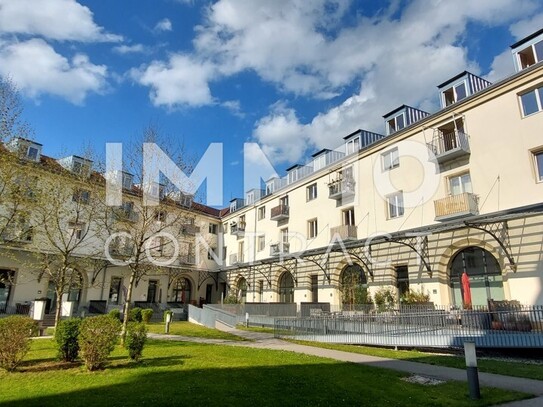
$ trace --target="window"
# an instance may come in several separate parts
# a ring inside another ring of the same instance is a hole
[[[254,203],[254,192],[248,192],[246,196],[246,205],[250,205]]]
[[[122,176],[122,187],[125,189],[132,189],[132,183],[133,179],[132,175],[127,173],[123,173]]]
[[[85,225],[81,223],[70,222],[69,225],[70,236],[74,238],[74,239],[78,241],[82,239],[84,237]]]
[[[323,154],[319,156],[314,158],[313,163],[313,170],[316,171],[326,166],[326,158],[327,154],[325,153],[323,153]]]
[[[452,195],[458,195],[464,193],[472,193],[472,187],[470,175],[468,172],[463,174],[449,177],[449,193]]]
[[[387,197],[388,211],[389,218],[395,218],[403,216],[404,212],[403,201],[403,194],[401,191]]]
[[[306,189],[306,201],[311,201],[317,198],[317,184],[316,183],[309,185]]]
[[[279,203],[280,201],[280,205],[284,206],[288,206],[289,205],[289,201],[288,196],[289,195],[285,196],[281,198],[280,197]]]
[[[399,159],[399,155],[398,148],[396,147],[386,152],[381,155],[382,161],[382,165],[383,171],[386,171],[399,167],[400,164]]]
[[[281,242],[284,243],[288,243],[289,239],[289,235],[288,228],[285,228],[280,230]]]
[[[343,225],[351,225],[351,226],[355,225],[355,217],[354,208],[348,208],[350,209],[345,209],[343,212]]]
[[[357,137],[353,139],[348,141],[346,144],[346,153],[347,155],[351,154],[360,150],[360,137]]]
[[[122,278],[120,277],[112,277],[111,279],[109,295],[109,304],[119,304],[121,296],[121,292]]]
[[[265,206],[262,206],[258,208],[258,220],[262,220],[265,219],[266,214],[266,210]]]
[[[520,99],[522,107],[524,117],[543,110],[543,86],[533,90],[529,92],[520,95]]]
[[[165,241],[164,237],[162,236],[157,236],[159,237],[154,237],[151,243],[151,247],[150,248],[154,254],[156,254],[160,256],[164,253]]]
[[[316,237],[318,233],[318,228],[317,219],[312,219],[307,222],[307,235],[309,239],[312,239]]]
[[[543,60],[543,41],[539,41],[518,52],[517,54],[519,65],[522,70],[534,64]]]
[[[208,232],[211,234],[217,235],[218,233],[218,225],[214,223],[209,223],[209,227]]]
[[[396,277],[396,287],[398,291],[400,298],[406,295],[409,291],[409,280],[408,265],[404,265],[395,267]]]
[[[537,183],[538,182],[543,182],[543,150],[538,151],[533,153],[535,166]]]
[[[312,275],[310,276],[311,282],[311,299],[313,303],[318,303],[318,275]]]
[[[86,190],[79,189],[74,191],[74,193],[72,197],[73,202],[81,203],[84,204],[88,204],[90,201],[90,191]]]
[[[38,159],[39,151],[36,147],[30,146],[29,146],[26,153],[26,158],[31,159],[29,160],[37,161]]]
[[[455,85],[450,88],[443,91],[444,106],[448,106],[459,101],[467,97],[466,85],[464,81],[460,83]]]
[[[166,220],[167,215],[166,211],[161,210],[157,210],[155,213],[155,220],[158,222],[165,222]]]
[[[264,250],[265,248],[266,243],[265,241],[265,237],[263,234],[262,236],[258,236],[257,245],[257,251],[260,252]]]
[[[213,247],[208,249],[207,258],[209,260],[214,260],[217,256],[217,248]]]
[[[402,113],[397,116],[387,121],[387,124],[388,134],[391,134],[404,128],[405,126],[405,118],[404,113]]]

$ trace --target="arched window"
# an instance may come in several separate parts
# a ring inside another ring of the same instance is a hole
[[[284,272],[281,276],[279,280],[279,292],[280,302],[285,303],[294,303],[294,281],[292,275],[288,272]]]
[[[488,299],[500,300],[504,299],[503,281],[500,266],[498,262],[492,254],[486,250],[478,247],[468,247],[458,252],[453,258],[450,265],[450,283],[452,290],[454,304],[459,305],[463,303],[463,290],[461,282],[461,278],[464,271],[468,275],[470,284],[472,303],[474,305],[488,305]]]
[[[241,304],[242,303],[246,303],[247,295],[247,282],[245,278],[241,277],[238,282],[237,285],[237,294],[236,292],[237,297]]]
[[[192,286],[190,281],[186,278],[181,278],[177,283],[173,291],[173,301],[176,302],[186,304],[190,303],[192,291]]]
[[[366,275],[362,267],[356,263],[354,264],[345,266],[341,273],[340,280],[340,289],[342,296],[342,303],[345,309],[352,310],[356,308],[356,305],[361,305],[368,304],[369,301],[367,289],[367,280]]]

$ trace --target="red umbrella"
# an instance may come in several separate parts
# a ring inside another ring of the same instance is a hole
[[[471,294],[470,281],[469,277],[466,272],[463,272],[461,279],[462,288],[463,294],[463,298],[464,306],[467,310],[472,308],[472,299]]]

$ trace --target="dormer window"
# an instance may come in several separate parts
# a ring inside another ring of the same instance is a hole
[[[543,60],[543,40],[531,45],[518,52],[517,55],[518,63],[521,69],[527,68],[534,64]]]
[[[37,161],[38,160],[39,152],[38,148],[37,148],[33,146],[30,146],[27,148],[26,157],[27,158],[33,161]]]
[[[400,130],[404,128],[405,126],[405,118],[404,113],[402,113],[398,115],[387,121],[387,128],[388,134],[391,134]]]
[[[346,153],[347,155],[351,154],[360,150],[360,137],[356,137],[352,139],[346,142]]]
[[[252,191],[250,192],[248,192],[246,196],[246,204],[249,205],[253,204],[254,202],[254,192]]]
[[[131,190],[132,188],[133,178],[131,174],[126,173],[122,173],[122,187],[125,189],[127,189]]]
[[[464,81],[461,82],[443,91],[443,105],[448,106],[457,102],[467,97],[467,92],[466,85]]]

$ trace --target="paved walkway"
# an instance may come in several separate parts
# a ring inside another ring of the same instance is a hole
[[[301,345],[274,338],[272,334],[241,330],[217,323],[217,329],[251,340],[249,341],[234,341],[199,338],[170,335],[149,334],[149,337],[156,339],[205,343],[270,349],[288,351],[321,357],[333,359],[345,362],[357,363],[375,367],[383,368],[445,380],[466,381],[466,371],[461,369],[438,366],[408,361],[392,359]],[[509,390],[519,391],[539,396],[533,399],[506,404],[502,407],[520,407],[543,406],[543,381],[479,372],[480,385],[487,387],[494,387]]]

